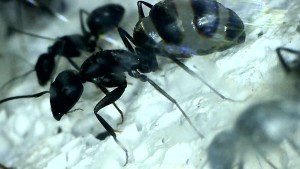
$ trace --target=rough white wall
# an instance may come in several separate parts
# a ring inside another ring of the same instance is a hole
[[[285,75],[277,61],[277,57],[274,50],[279,46],[288,46],[299,50],[299,36],[296,30],[298,23],[300,3],[296,0],[284,1],[239,1],[235,4],[224,0],[224,5],[236,10],[245,21],[247,38],[245,43],[224,52],[204,56],[194,56],[185,62],[190,68],[205,79],[219,91],[230,98],[239,99],[249,97],[247,101],[240,103],[235,103],[222,100],[200,82],[186,73],[171,62],[163,60],[159,71],[149,74],[150,78],[158,84],[177,100],[199,130],[204,134],[205,138],[201,139],[196,135],[176,107],[163,97],[148,84],[143,83],[128,77],[129,84],[122,98],[116,102],[125,113],[125,122],[119,126],[120,117],[117,111],[110,106],[99,112],[115,129],[121,131],[116,135],[129,151],[129,164],[125,167],[130,169],[139,168],[209,168],[206,155],[207,148],[214,136],[222,130],[231,128],[238,115],[250,104],[261,100],[279,96],[287,90],[279,90],[278,86],[285,85]],[[49,105],[49,99],[47,95],[39,98],[14,101],[0,106],[0,163],[18,168],[117,168],[121,168],[125,161],[125,154],[110,136],[103,141],[98,140],[93,137],[104,130],[92,113],[93,107],[103,96],[93,85],[86,85],[84,94],[80,101],[75,107],[83,109],[64,116],[58,123],[53,117]],[[70,0],[70,10],[65,16],[71,21],[67,23],[58,20],[50,22],[46,29],[32,32],[51,37],[57,37],[72,33],[80,32],[78,10],[83,8],[89,11],[107,2],[97,0],[79,1]],[[16,35],[5,43],[9,47],[8,52],[15,54],[34,64],[39,54],[43,53],[52,42],[19,35]],[[13,85],[1,95],[1,99],[9,96],[39,92],[47,89],[38,86],[35,75],[33,74]],[[136,1],[127,2],[115,0],[111,2],[122,4],[126,9],[126,16],[121,25],[129,32],[133,29],[137,16]],[[288,153],[289,168],[299,168],[298,155]],[[114,37],[118,43],[107,45],[105,49],[124,48],[114,31],[109,37]],[[18,60],[18,72],[31,69],[30,65]],[[25,52],[20,45],[20,37],[24,40]],[[263,163],[265,162],[251,159],[253,163]],[[246,163],[245,168],[251,168],[251,163]],[[57,132],[59,127],[63,130],[61,134]],[[263,168],[268,168],[268,165],[263,164]],[[59,67],[65,68],[62,62]],[[257,36],[261,31],[263,36]]]

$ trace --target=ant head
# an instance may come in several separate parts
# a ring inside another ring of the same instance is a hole
[[[83,91],[83,86],[79,77],[76,71],[68,70],[67,70],[60,73],[50,87],[50,103],[52,112],[55,119],[59,121],[63,115],[69,112],[71,108],[75,105],[81,96],[81,95]]]
[[[40,55],[37,62],[35,66],[35,70],[37,75],[38,81],[41,86],[44,86],[50,79],[50,77],[54,68],[55,63],[54,58],[55,57],[50,54],[47,53]]]
[[[91,34],[95,36],[96,37],[98,37],[99,34],[103,34],[109,31],[118,26],[123,17],[125,11],[123,7],[119,5],[115,4],[107,4],[109,5],[105,5],[96,9],[91,13],[87,19],[87,24],[91,32]]]

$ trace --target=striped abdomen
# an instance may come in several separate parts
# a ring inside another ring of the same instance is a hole
[[[217,51],[221,51],[229,48],[237,44],[244,42],[245,38],[244,25],[242,21],[236,13],[230,9],[226,8],[221,4],[216,1],[210,0],[164,0],[154,5],[151,9],[148,17],[142,18],[137,24],[134,31],[134,38],[137,43],[147,46],[154,45],[164,51],[169,53],[186,55],[195,54],[208,54]]]

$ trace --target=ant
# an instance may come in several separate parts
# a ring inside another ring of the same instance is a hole
[[[121,21],[123,17],[125,11],[123,7],[119,5],[115,4],[108,4],[97,8],[90,13],[82,9],[80,11],[80,18],[81,28],[84,35],[76,34],[68,35],[54,39],[25,32],[11,27],[12,30],[32,36],[36,37],[55,41],[53,45],[49,47],[47,52],[40,55],[35,65],[34,70],[31,70],[19,76],[12,79],[3,85],[2,88],[3,88],[10,83],[15,80],[19,78],[28,75],[35,70],[39,84],[42,86],[46,85],[49,80],[50,80],[54,70],[55,64],[55,56],[59,55],[65,57],[71,64],[74,68],[79,69],[78,65],[71,59],[80,56],[82,51],[94,52],[96,47],[97,42],[100,34],[104,34],[110,31],[116,27]],[[124,114],[114,102],[113,105],[121,115],[121,124],[124,120]],[[87,30],[84,25],[83,16],[84,14],[88,15],[87,20],[87,25],[90,31]],[[96,85],[107,95],[108,91],[101,83]]]
[[[88,82],[103,86],[109,88],[116,88],[106,94],[106,96],[99,101],[94,108],[94,113],[96,117],[106,130],[114,139],[117,144],[123,149],[126,154],[126,159],[125,166],[128,161],[128,156],[127,149],[118,141],[114,129],[97,113],[103,108],[113,103],[122,96],[127,86],[127,83],[125,73],[127,72],[128,75],[143,82],[147,82],[176,106],[187,120],[190,125],[197,133],[200,138],[204,137],[196,128],[192,123],[186,114],[174,98],[173,98],[153,81],[144,74],[156,71],[158,67],[158,64],[154,53],[150,53],[142,48],[137,47],[133,50],[124,50],[120,49],[112,50],[102,50],[92,55],[87,59],[83,63],[77,71],[73,70],[68,70],[62,71],[50,85],[50,90],[30,95],[26,95],[11,97],[1,100],[0,99],[0,104],[11,100],[27,98],[38,97],[48,93],[50,94],[50,104],[52,113],[54,118],[59,121],[63,115],[69,113],[71,108],[78,102],[83,92],[83,83]],[[128,44],[130,49],[134,48],[129,44]]]
[[[244,168],[244,159],[248,149],[254,149],[254,150],[271,168],[278,169],[266,156],[266,152],[271,150],[269,149],[279,148],[281,143],[285,141],[300,155],[299,147],[296,142],[295,134],[297,130],[299,119],[300,121],[299,99],[295,98],[283,99],[285,100],[278,99],[274,100],[270,100],[255,104],[249,107],[237,118],[233,130],[223,131],[216,136],[214,138],[207,150],[209,163],[212,169],[225,168],[234,168],[235,162],[237,159],[239,168]]]
[[[119,29],[119,33],[123,42],[129,51],[135,51],[130,45],[131,43],[138,47],[148,51],[154,55],[160,55],[169,58],[185,71],[202,82],[221,98],[228,101],[239,102],[238,100],[231,99],[224,96],[207,83],[204,79],[191,70],[178,59],[187,58],[194,54],[203,55],[212,53],[218,51],[223,51],[233,46],[241,43],[245,41],[246,35],[244,31],[244,24],[238,15],[230,9],[226,8],[221,4],[216,1],[207,0],[183,1],[178,0],[172,1],[168,0],[164,0],[153,5],[144,1],[138,1],[137,4],[138,8],[139,20],[135,26],[132,36],[120,27]],[[144,16],[143,5],[150,9],[149,16]],[[192,13],[186,12],[187,11],[192,11]]]

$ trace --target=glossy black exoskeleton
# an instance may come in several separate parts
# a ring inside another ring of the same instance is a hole
[[[122,144],[118,141],[114,130],[98,113],[99,110],[108,105],[112,104],[122,96],[127,86],[126,76],[125,73],[132,77],[140,80],[143,82],[147,82],[176,106],[181,112],[191,126],[200,137],[203,138],[203,136],[192,123],[186,114],[176,101],[153,81],[144,74],[156,71],[158,67],[155,55],[142,48],[136,47],[134,50],[129,43],[129,46],[130,51],[124,50],[105,50],[97,52],[84,61],[78,71],[72,70],[66,70],[60,73],[59,74],[50,86],[50,90],[31,95],[27,95],[12,97],[0,100],[0,104],[11,100],[24,98],[39,97],[47,93],[50,93],[50,103],[53,116],[56,120],[60,120],[62,116],[70,112],[71,108],[77,103],[81,96],[83,91],[83,83],[90,82],[104,88],[116,88],[111,91],[106,93],[106,96],[98,102],[94,109],[94,114],[107,131],[122,148],[126,153],[126,165],[127,163],[127,151]]]
[[[106,33],[117,27],[123,17],[125,11],[123,7],[119,5],[115,4],[108,4],[93,10],[90,14],[84,10],[80,10],[80,19],[83,35],[78,34],[68,35],[55,39],[44,37],[26,32],[13,28],[12,29],[19,32],[32,36],[39,37],[46,39],[54,40],[55,41],[53,45],[49,47],[47,52],[40,55],[36,63],[34,70],[27,72],[22,75],[15,78],[6,83],[2,88],[11,82],[34,71],[36,72],[38,81],[41,86],[46,85],[51,78],[55,67],[55,57],[59,55],[65,58],[77,69],[79,69],[78,65],[71,59],[80,56],[82,51],[94,52],[95,51],[99,35]],[[90,31],[87,31],[84,25],[84,21],[83,14],[88,14],[87,23],[88,27]],[[124,118],[123,113],[114,102],[113,104],[121,115],[123,123]],[[100,85],[96,85],[106,94],[109,91],[104,87]]]

